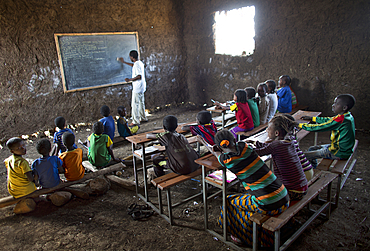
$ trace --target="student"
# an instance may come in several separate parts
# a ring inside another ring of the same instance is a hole
[[[288,82],[289,80],[289,87],[291,91],[291,95],[292,109],[293,109],[299,106],[298,101],[296,95],[293,90],[291,84],[292,83],[289,76],[285,75],[285,76],[289,77]],[[281,88],[278,89],[278,90],[279,91]]]
[[[258,127],[260,124],[260,120],[258,106],[258,102],[256,98],[255,99],[256,92],[255,88],[251,87],[248,87],[244,89],[247,93],[247,102],[249,106],[250,110],[253,120],[254,127]]]
[[[300,149],[299,144],[296,139],[295,133],[296,131],[294,128],[294,132],[290,135],[287,135],[294,143],[296,151],[300,160],[302,167],[303,170],[306,177],[307,181],[311,180],[314,174],[313,167],[306,157],[302,150]],[[285,116],[289,119],[293,121],[295,121],[294,117],[292,115],[288,114],[282,114]]]
[[[99,121],[103,123],[104,129],[103,135],[104,134],[105,134],[109,136],[112,141],[113,141],[115,132],[115,125],[114,120],[112,116],[110,116],[110,109],[108,106],[104,105],[100,108],[100,113],[105,117],[99,120]]]
[[[222,166],[234,173],[241,182],[247,191],[239,194],[228,195],[226,204],[227,208],[227,230],[231,235],[231,239],[238,244],[253,245],[253,222],[249,219],[253,214],[258,213],[266,215],[274,215],[279,214],[287,209],[289,205],[289,198],[287,190],[280,180],[272,173],[265,163],[251,147],[243,141],[235,142],[235,138],[231,132],[227,130],[221,130],[216,134],[215,139],[216,147],[209,147],[205,144],[209,151],[215,155]],[[261,242],[264,247],[271,247],[273,243],[273,233],[262,229]],[[219,219],[219,223],[222,228],[223,220],[223,208]],[[198,140],[204,144],[204,140],[198,136]]]
[[[64,171],[62,166],[63,164],[62,160],[56,156],[50,156],[49,154],[51,150],[51,142],[47,139],[42,139],[36,143],[36,148],[38,153],[43,156],[35,160],[32,164],[32,169],[35,173],[36,181],[38,180],[39,184],[42,188],[51,188],[57,186],[60,182],[59,173],[63,173]],[[63,136],[66,134],[65,132]]]
[[[131,136],[137,133],[137,132],[140,127],[139,125],[129,126],[128,127],[128,123],[125,117],[126,115],[126,108],[123,106],[119,106],[117,109],[117,113],[119,114],[119,118],[117,120],[117,126],[118,132],[120,136],[125,138],[129,136]]]
[[[263,83],[259,83],[257,87],[257,91],[259,98],[258,104],[258,108],[260,120],[260,124],[263,125],[267,123],[267,118],[269,110],[269,100],[267,97],[268,88],[267,84]]]
[[[111,147],[113,143],[111,139],[108,135],[104,134],[103,135],[104,129],[103,123],[99,121],[99,122],[94,123],[93,128],[93,132],[88,138],[86,144],[88,147],[88,159],[91,164],[97,167],[103,167],[107,166],[111,160],[117,161],[115,162],[120,162],[120,159],[114,157],[113,151],[112,151]]]
[[[277,115],[269,122],[267,130],[268,136],[271,142],[267,143],[255,142],[256,146],[255,150],[258,155],[262,156],[271,154],[272,156],[275,174],[282,182],[288,190],[289,194],[290,200],[298,200],[302,199],[308,189],[307,180],[303,171],[302,166],[293,141],[285,136],[292,134],[291,133],[294,127],[294,122],[290,120],[284,115]]]
[[[73,146],[75,142],[75,138],[74,134],[70,133],[64,133],[62,139],[64,144],[67,148],[67,151],[61,154],[60,157],[62,159],[63,163],[64,174],[67,181],[75,181],[80,179],[84,177],[85,169],[82,164],[83,154],[83,153],[82,149],[78,148],[75,149]]]
[[[333,117],[317,117],[303,116],[302,119],[312,120],[318,124],[305,124],[307,123],[298,124],[298,127],[308,131],[331,131],[331,144],[313,146],[309,148],[307,152],[305,152],[306,157],[310,160],[314,167],[317,167],[316,158],[337,159],[348,159],[353,152],[353,147],[355,143],[355,123],[352,114],[349,112],[355,104],[355,98],[350,94],[341,94],[335,98],[334,103],[332,106],[332,111],[337,115]]]
[[[64,117],[60,116],[54,120],[54,121],[56,128],[57,131],[54,134],[53,142],[54,144],[51,155],[57,155],[61,153],[66,151],[66,147],[64,145],[62,141],[62,134],[66,132],[73,133],[72,130],[66,127],[66,121]],[[73,147],[77,148],[77,146],[75,144]]]
[[[269,101],[269,106],[267,118],[267,122],[269,122],[274,116],[277,110],[278,104],[278,99],[275,91],[276,89],[276,84],[274,80],[266,80],[265,83],[267,84],[268,88],[268,93],[267,98]]]
[[[145,113],[145,103],[144,94],[146,90],[145,70],[144,64],[140,61],[138,57],[138,53],[135,49],[129,52],[130,61],[134,63],[125,62],[122,58],[118,58],[118,60],[132,67],[132,78],[125,78],[125,82],[132,82],[133,89],[132,90],[132,113],[131,111],[132,118],[132,122],[130,126],[138,125],[142,122],[147,122],[148,120]]]
[[[217,108],[226,109],[228,109],[235,112],[236,119],[238,125],[232,129],[230,130],[236,139],[237,137],[237,132],[243,132],[252,130],[254,128],[253,119],[250,110],[249,106],[247,103],[247,95],[246,91],[242,89],[239,89],[235,91],[233,100],[237,103],[230,106],[223,106],[218,102],[217,101],[213,104],[215,104]]]
[[[21,157],[26,154],[26,146],[24,141],[19,138],[15,137],[8,140],[6,144],[12,154],[12,155],[4,160],[8,175],[7,180],[7,188],[9,193],[15,198],[23,197],[35,191],[36,187],[34,183],[34,178],[30,167],[28,161]]]
[[[198,125],[195,126],[191,125],[183,126],[182,129],[184,131],[191,131],[191,132],[193,136],[198,135],[202,136],[208,144],[213,145],[214,145],[214,137],[217,132],[217,128],[213,120],[212,121],[212,116],[210,112],[208,111],[200,111],[197,115],[197,121]]]
[[[174,172],[180,174],[188,174],[196,171],[200,166],[193,161],[198,158],[198,154],[195,151],[190,145],[186,139],[183,135],[176,132],[177,125],[177,118],[172,115],[167,115],[163,120],[163,127],[165,130],[165,132],[157,134],[153,134],[151,133],[146,136],[149,139],[158,139],[161,145],[164,145],[166,149],[166,154],[167,158],[161,155],[158,155],[153,158],[154,170],[156,176],[159,177],[165,174],[164,171],[165,168],[170,168]]]
[[[280,76],[278,84],[280,89],[277,91],[278,101],[278,106],[277,110],[281,113],[290,113],[292,110],[292,96],[291,91],[289,87],[291,80],[289,76],[287,75],[283,75],[281,76]]]

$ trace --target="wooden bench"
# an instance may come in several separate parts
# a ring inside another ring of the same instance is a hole
[[[337,208],[338,206],[340,192],[344,185],[347,179],[354,167],[356,163],[357,159],[356,153],[358,144],[358,140],[355,140],[355,144],[353,148],[353,152],[350,157],[346,160],[337,160],[323,159],[317,167],[317,169],[319,169],[325,171],[329,171],[334,174],[338,175],[337,188],[335,198],[335,202],[333,205],[333,209]]]
[[[153,203],[147,202],[153,209],[155,211],[172,225],[173,225],[173,221],[172,210],[175,207],[194,199],[202,194],[202,192],[196,194],[188,197],[179,202],[175,204],[172,204],[171,197],[171,187],[175,186],[198,176],[202,174],[202,170],[200,167],[198,170],[192,173],[185,175],[178,174],[174,173],[169,173],[167,174],[152,180],[151,183],[157,188],[158,198],[158,209]],[[168,216],[164,213],[163,209],[162,196],[162,190],[167,192]]]
[[[332,197],[331,195],[332,183],[337,177],[337,175],[332,173],[315,170],[315,176],[310,182],[309,188],[306,195],[304,196],[302,200],[295,201],[291,201],[289,208],[279,215],[274,216],[270,216],[259,214],[254,214],[250,219],[253,223],[253,250],[257,250],[259,242],[258,239],[258,229],[257,225],[261,226],[265,229],[274,232],[274,250],[286,250],[312,222],[326,211],[326,217],[329,218],[331,210],[331,201]],[[327,187],[327,199],[299,229],[281,245],[281,228],[302,209],[307,206],[309,207],[313,199],[317,198],[320,192],[324,190]]]

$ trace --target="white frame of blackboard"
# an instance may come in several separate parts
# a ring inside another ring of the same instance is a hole
[[[63,63],[60,48],[59,41],[58,37],[65,36],[78,36],[107,35],[134,35],[136,36],[139,59],[140,57],[139,43],[138,32],[105,32],[103,33],[55,33],[54,36],[55,41],[57,50],[58,58],[59,63],[61,72],[63,87],[64,93],[72,92],[81,91],[92,89],[100,88],[118,85],[130,83],[132,82],[121,82],[110,84],[80,88],[73,89],[68,91],[67,87],[64,71]]]

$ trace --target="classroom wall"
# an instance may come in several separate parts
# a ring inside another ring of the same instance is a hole
[[[321,110],[324,116],[332,116],[331,107],[333,100],[338,94],[351,93],[357,98],[357,103],[352,111],[356,120],[356,129],[367,129],[370,122],[367,108],[367,100],[370,87],[368,83],[370,61],[369,57],[370,45],[369,40],[370,32],[369,25],[370,1],[348,1],[342,0],[332,1],[266,0],[260,1],[184,0],[184,35],[187,57],[186,66],[188,70],[187,81],[191,93],[190,98],[193,102],[203,102],[209,104],[211,98],[221,101],[231,100],[236,89],[254,86],[268,79],[273,79],[277,82],[279,76],[285,74],[290,75],[293,80],[292,87],[297,95],[299,103],[309,106],[310,110]],[[255,21],[256,37],[255,35],[256,47],[255,52],[252,56],[244,57],[234,57],[223,55],[215,55],[214,46],[214,34],[212,28],[215,11],[244,7],[255,4],[256,10]]]
[[[131,92],[132,88],[130,84],[71,93],[64,93],[54,37],[54,33],[128,32],[138,31],[141,58],[146,67],[147,91],[145,96],[147,107],[152,109],[169,103],[186,101],[188,96],[183,63],[185,59],[182,23],[181,14],[182,2],[174,0],[140,0],[130,1],[108,0],[103,1],[93,0],[50,0],[46,1],[32,0],[23,1],[13,0],[1,0],[0,5],[0,97],[0,101],[3,108],[0,112],[0,139],[32,133],[39,130],[53,128],[53,119],[58,116],[64,116],[68,123],[93,122],[100,118],[99,108],[104,104],[108,105],[111,109],[112,115],[116,115],[116,106],[125,105],[130,112]]]

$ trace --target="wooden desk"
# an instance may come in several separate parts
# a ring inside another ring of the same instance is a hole
[[[160,133],[164,132],[164,129],[160,129],[152,131],[151,131],[131,136],[125,138],[132,143],[133,164],[135,180],[136,190],[137,195],[146,202],[149,202],[149,198],[147,180],[147,173],[145,155],[145,143],[147,143],[157,139],[148,139],[147,140],[146,135],[150,133]],[[142,196],[139,192],[139,187],[138,172],[136,160],[137,158],[142,160],[143,165],[144,185],[144,196]],[[179,124],[176,130],[179,133],[185,133],[189,131],[183,131],[181,128],[186,125],[189,125],[196,124],[196,122],[189,122],[191,123],[187,123]],[[135,154],[135,145],[141,145],[142,152],[141,156]]]
[[[205,110],[212,112],[221,113],[222,115],[222,129],[224,129],[225,123],[225,115],[227,111],[226,109],[220,109],[215,107],[217,106],[213,106],[208,108]]]

